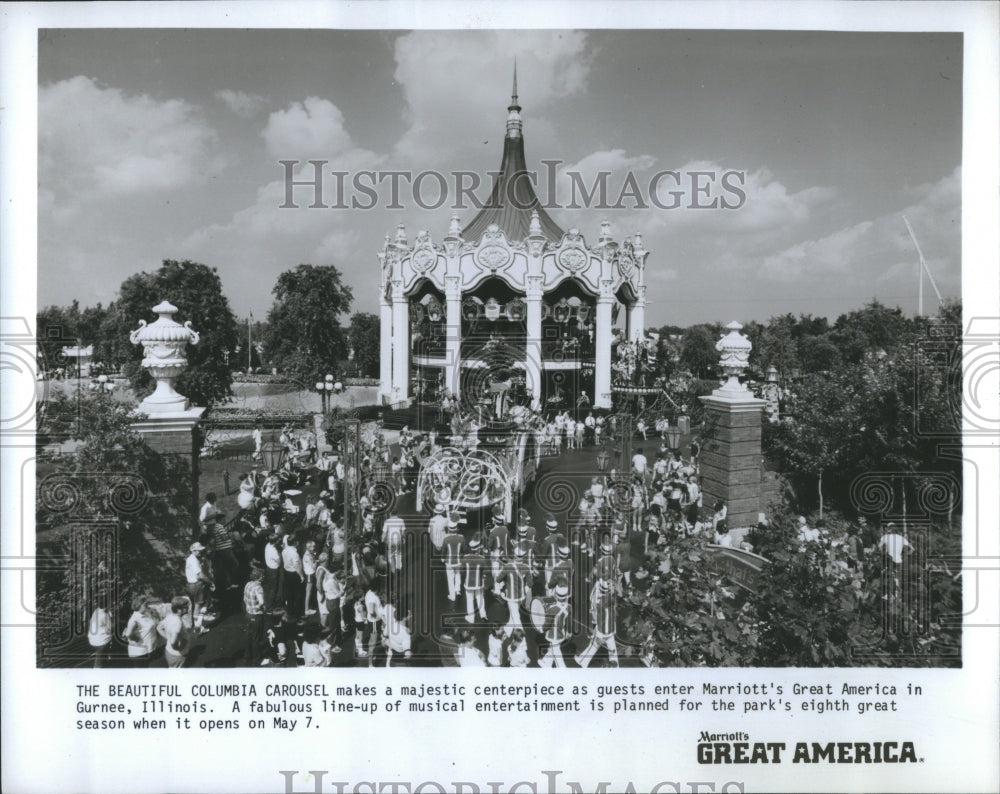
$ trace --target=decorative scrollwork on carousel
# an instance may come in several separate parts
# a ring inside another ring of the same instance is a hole
[[[622,278],[627,280],[631,279],[637,268],[633,244],[631,239],[626,239],[616,254],[616,263],[620,274]]]
[[[510,500],[510,474],[499,458],[484,449],[467,449],[453,446],[441,449],[423,460],[418,478],[418,508],[432,509],[436,503],[444,504],[449,511],[477,509]]]
[[[496,224],[491,224],[483,234],[480,245],[475,254],[475,262],[480,268],[495,272],[508,266],[513,261],[513,253],[503,233]]]

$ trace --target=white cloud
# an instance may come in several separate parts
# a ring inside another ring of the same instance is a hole
[[[249,118],[256,114],[267,102],[266,98],[260,95],[247,93],[242,91],[228,89],[224,89],[216,92],[215,96],[219,99],[234,113],[243,118]]]
[[[128,96],[118,89],[101,86],[89,77],[78,76],[41,87],[39,94],[39,175],[41,190],[48,197],[43,205],[65,217],[97,198],[167,191],[202,183],[223,168],[223,160],[215,151],[216,133],[193,106],[181,100],[156,100],[146,95]]]
[[[398,156],[422,163],[456,149],[469,150],[486,141],[502,140],[514,61],[517,60],[519,90],[534,147],[548,139],[553,129],[543,121],[545,103],[584,92],[591,62],[586,33],[579,31],[518,31],[465,31],[461,37],[447,31],[418,31],[401,36],[395,41],[396,79],[404,91],[408,128],[396,146]],[[488,154],[499,156],[495,145]]]
[[[864,221],[818,239],[802,241],[778,253],[764,258],[758,272],[761,277],[778,280],[791,280],[825,274],[840,274],[853,268],[856,251],[874,246],[874,225],[872,221]]]
[[[838,275],[848,280],[868,280],[874,275],[878,282],[905,294],[915,291],[916,271],[919,257],[903,221],[904,214],[913,228],[929,268],[940,286],[952,294],[957,294],[960,276],[960,233],[961,171],[957,168],[943,178],[906,191],[904,195],[917,200],[891,213],[844,227],[822,237],[799,242],[775,254],[763,257],[759,263],[758,274],[762,277],[778,281],[790,281]]]
[[[271,113],[267,125],[261,133],[271,154],[280,159],[330,159],[341,154],[351,146],[351,138],[344,126],[344,117],[339,108],[328,100],[310,96],[302,102],[294,102],[286,109]]]

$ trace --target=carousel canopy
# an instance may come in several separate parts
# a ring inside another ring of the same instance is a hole
[[[488,203],[462,231],[463,237],[468,240],[478,240],[491,224],[496,224],[506,235],[509,240],[523,240],[529,233],[532,210],[537,211],[542,233],[551,243],[560,241],[564,233],[541,206],[528,175],[519,113],[521,109],[517,97],[516,69],[515,69],[512,101],[508,109],[508,122],[502,158],[499,170],[500,174],[495,183]]]

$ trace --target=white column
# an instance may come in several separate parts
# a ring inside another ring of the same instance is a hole
[[[382,294],[380,300],[380,397],[383,402],[391,400],[392,396],[393,350],[393,335],[392,303]]]
[[[461,319],[461,293],[458,277],[448,276],[446,280],[446,347],[445,370],[445,386],[456,400],[460,395],[460,381]]]
[[[526,349],[526,374],[527,384],[531,391],[532,399],[540,404],[542,400],[543,369],[542,364],[542,292],[540,283],[530,283],[534,280],[541,281],[540,277],[529,277],[529,283],[526,295],[526,330],[527,334]]]
[[[393,348],[393,379],[392,402],[396,404],[406,402],[408,397],[409,385],[410,354],[409,347],[409,319],[408,302],[405,295],[395,294],[392,302]]]
[[[636,303],[629,307],[628,312],[628,337],[631,341],[642,340],[644,336],[644,314],[645,300],[638,300]]]
[[[602,295],[597,298],[595,325],[595,383],[594,408],[611,408],[612,404],[611,397],[611,310],[614,299],[613,295]]]

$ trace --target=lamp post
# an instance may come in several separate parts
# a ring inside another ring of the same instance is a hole
[[[329,413],[330,407],[331,395],[335,388],[334,379],[332,374],[327,374],[323,381],[317,381],[315,387],[321,398],[321,410],[323,414]]]
[[[274,439],[272,429],[272,434],[270,439],[261,446],[261,455],[267,471],[272,472],[276,472],[282,465],[285,454],[285,447]]]
[[[681,432],[679,427],[672,427],[668,426],[666,433],[668,446],[674,454],[679,454]]]
[[[336,426],[344,430],[340,449],[344,467],[344,480],[342,484],[343,498],[343,525],[345,536],[344,567],[345,571],[351,571],[351,555],[361,533],[361,512],[357,506],[358,497],[357,488],[360,467],[361,451],[361,421],[355,417],[339,421]]]
[[[99,376],[89,384],[89,389],[94,392],[101,393],[111,393],[115,388],[115,383],[108,378],[107,375],[101,375]]]

